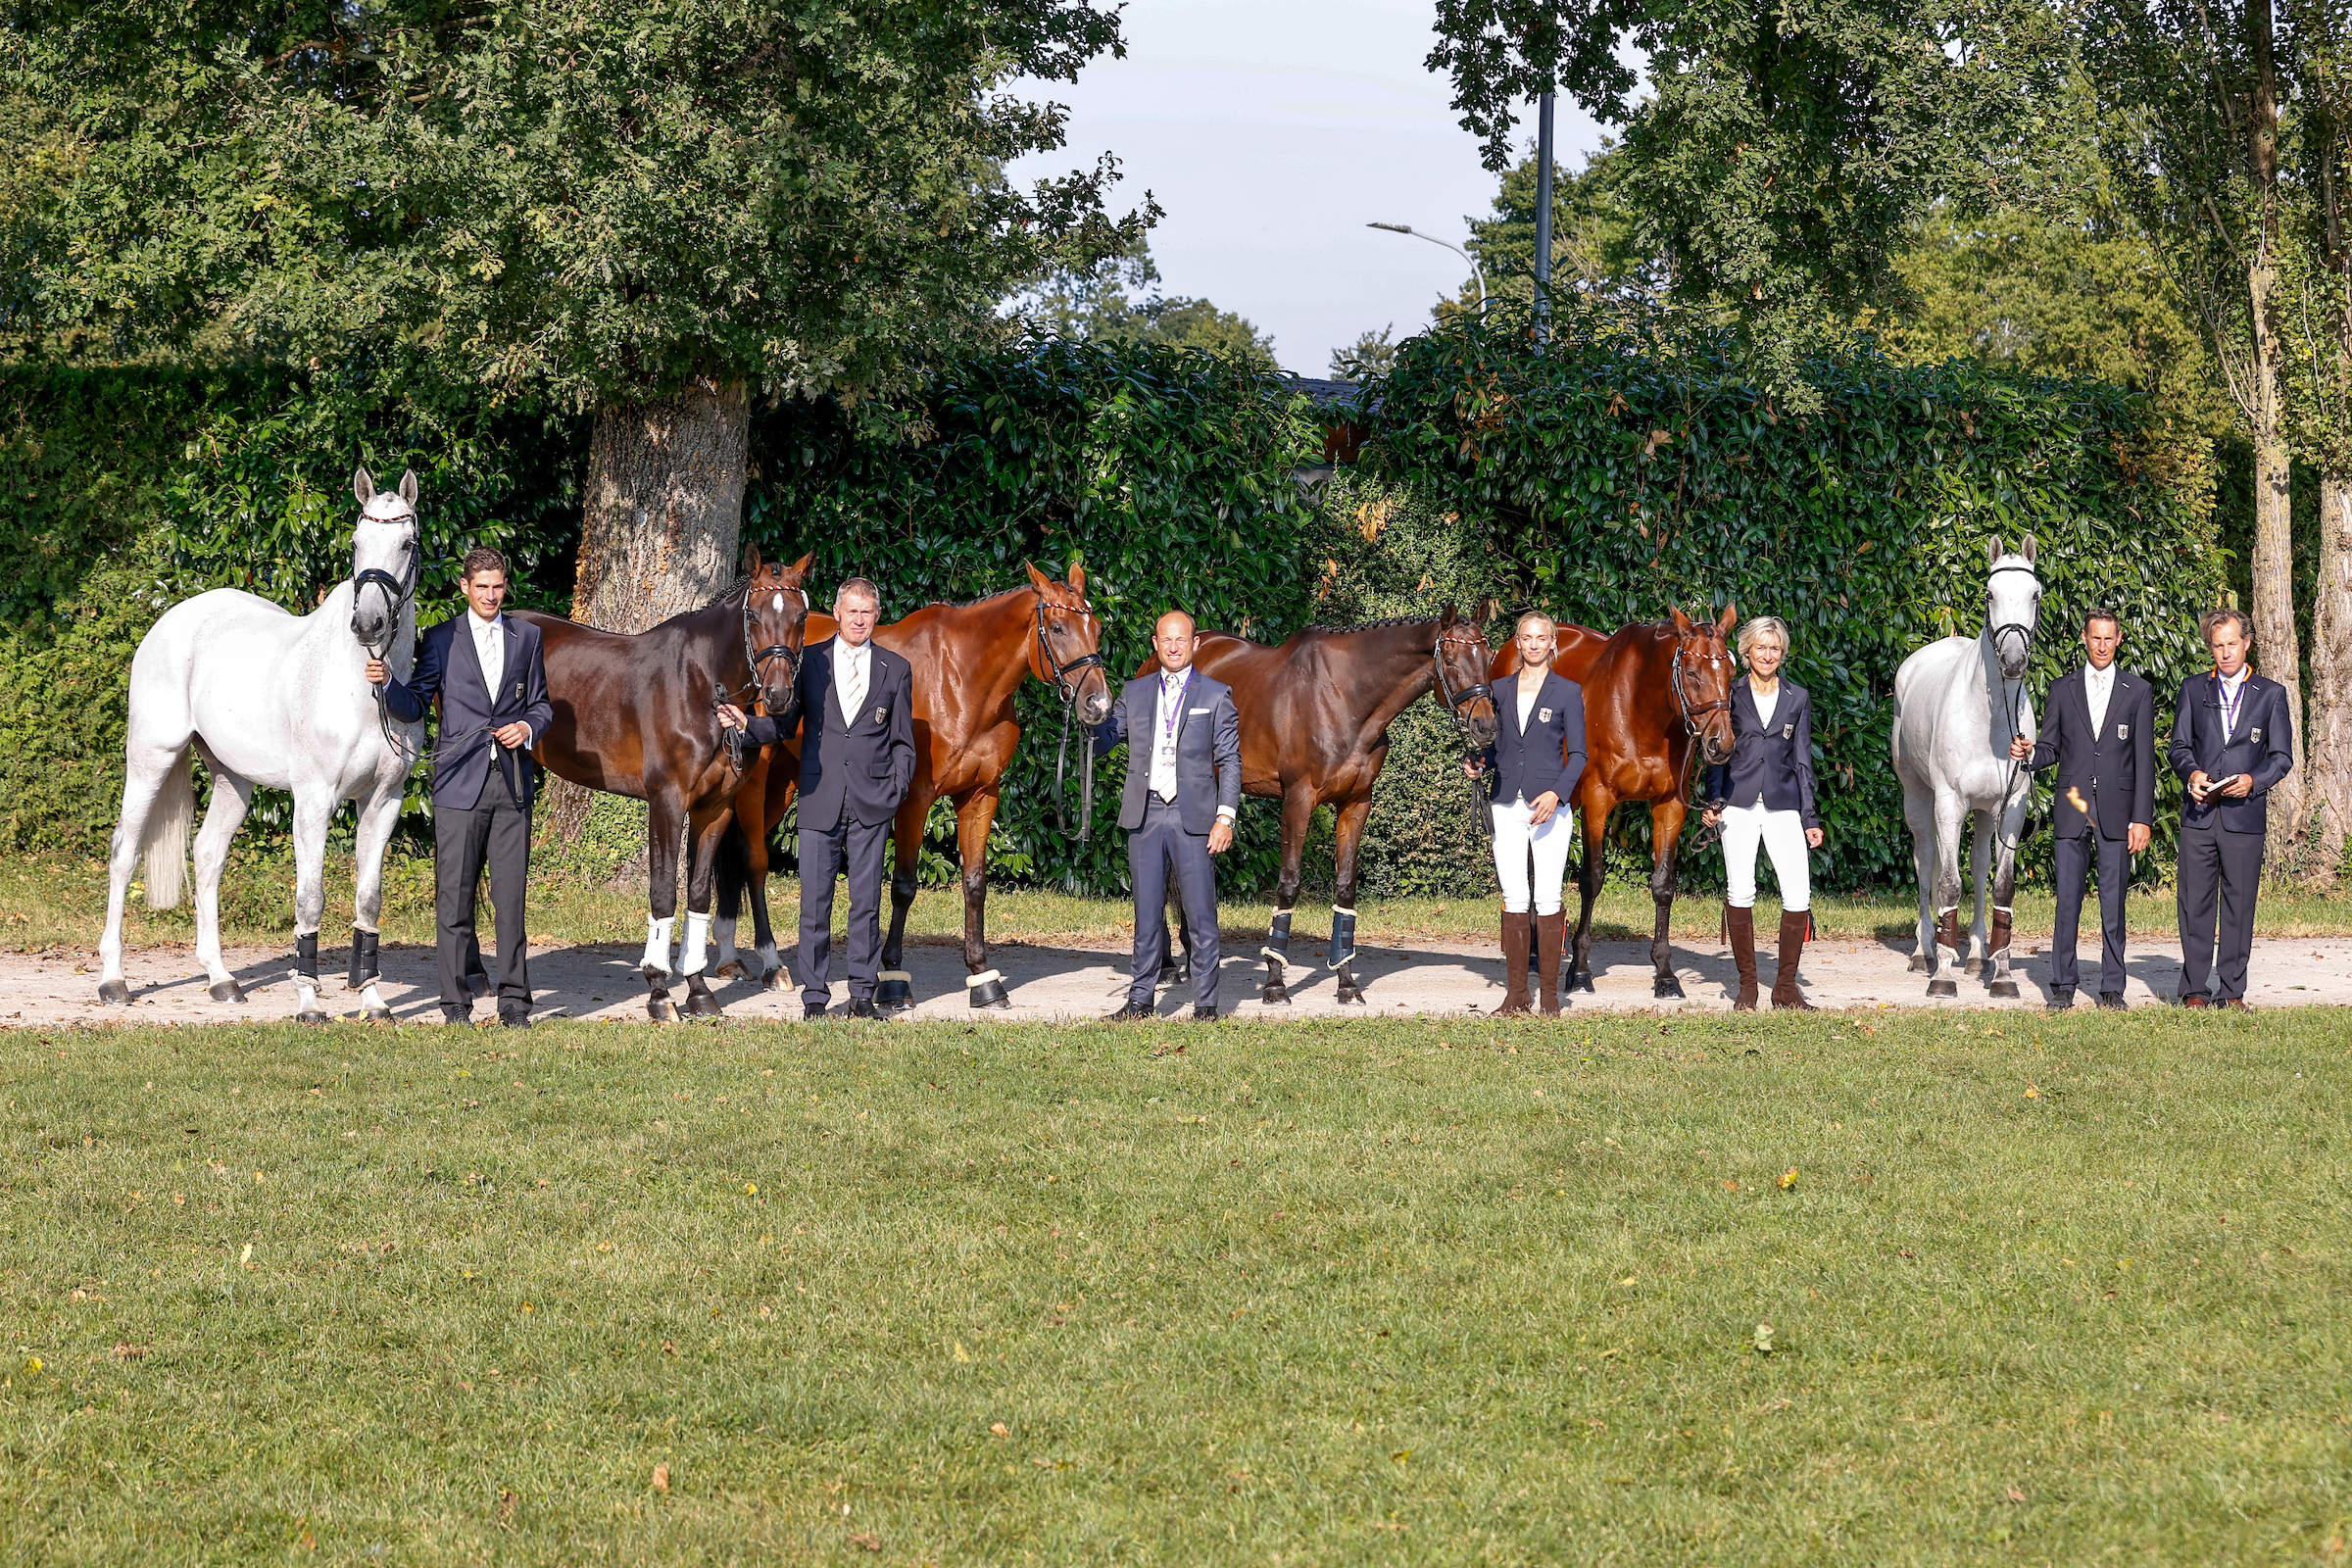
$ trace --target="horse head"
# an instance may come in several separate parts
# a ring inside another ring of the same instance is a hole
[[[1699,742],[1704,760],[1713,766],[1730,760],[1735,743],[1731,706],[1734,662],[1726,639],[1737,621],[1737,605],[1732,603],[1715,621],[1692,620],[1679,607],[1671,610],[1676,645],[1670,681],[1687,733]]]
[[[386,648],[397,633],[402,612],[416,588],[418,546],[417,480],[413,470],[405,470],[396,489],[379,491],[365,466],[356,468],[352,488],[363,509],[355,528],[352,578],[355,588],[351,629],[356,639],[373,652]]]
[[[1498,720],[1488,676],[1496,656],[1476,622],[1462,618],[1456,607],[1448,603],[1442,609],[1432,659],[1438,699],[1454,719],[1465,747],[1474,753],[1494,744],[1498,732]]]
[[[2041,588],[2035,571],[2036,540],[2028,533],[2016,553],[2005,553],[1998,534],[1989,539],[1985,628],[2004,681],[2022,681],[2026,675],[2037,627]]]
[[[745,652],[753,682],[757,685],[770,716],[782,722],[790,718],[797,703],[797,683],[809,608],[806,585],[812,554],[789,565],[779,562],[763,562],[756,545],[746,545],[742,565],[747,578],[743,611]]]
[[[1112,701],[1107,676],[1100,651],[1102,628],[1085,595],[1085,568],[1073,563],[1065,582],[1055,582],[1030,564],[1027,568],[1037,600],[1036,633],[1030,649],[1031,668],[1038,678],[1055,687],[1065,704],[1073,707],[1080,722],[1092,727],[1107,718]]]

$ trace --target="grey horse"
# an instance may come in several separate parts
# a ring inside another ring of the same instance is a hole
[[[1958,911],[1962,888],[1957,853],[1965,817],[1976,814],[1972,858],[1977,896],[1970,973],[1987,972],[1991,996],[2015,998],[2020,988],[2009,972],[2016,853],[2032,798],[2033,776],[2008,757],[2012,737],[2036,735],[2035,716],[2024,686],[2039,615],[2040,585],[2034,571],[2035,540],[2029,533],[2014,554],[2006,554],[1997,535],[1989,543],[1984,627],[1977,638],[1945,637],[1912,654],[1896,673],[1891,748],[1893,765],[1903,788],[1920,892],[1918,945],[1909,967],[1930,974],[1930,997],[1955,997],[1962,958]],[[1986,934],[1987,862],[1994,855],[1990,892],[1993,920]]]

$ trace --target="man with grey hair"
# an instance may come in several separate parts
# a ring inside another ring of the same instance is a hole
[[[879,915],[886,847],[893,818],[912,779],[916,761],[911,727],[911,668],[906,658],[872,643],[879,612],[879,592],[870,580],[855,576],[842,583],[835,601],[836,637],[807,647],[798,680],[799,710],[803,719],[799,786],[800,956],[806,1018],[826,1017],[830,1002],[831,920],[835,878],[846,871],[850,893],[846,967],[852,1018],[881,1018],[875,1002],[881,948]],[[768,745],[782,738],[775,720],[720,706],[721,725],[744,728],[754,744]]]

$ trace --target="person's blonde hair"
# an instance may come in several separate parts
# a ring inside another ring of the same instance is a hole
[[[1557,623],[1555,618],[1541,610],[1530,610],[1519,616],[1514,625],[1514,638],[1527,627],[1530,622],[1539,621],[1543,623],[1556,635]]]
[[[1742,661],[1746,660],[1753,643],[1768,635],[1778,639],[1785,657],[1789,650],[1790,638],[1788,626],[1779,616],[1759,615],[1749,618],[1740,629],[1737,636],[1737,649]]]

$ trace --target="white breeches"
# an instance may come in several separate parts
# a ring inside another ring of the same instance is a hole
[[[1523,803],[1511,805],[1491,804],[1496,870],[1506,912],[1525,913],[1530,911],[1529,857],[1532,847],[1534,867],[1533,902],[1535,914],[1552,914],[1562,909],[1562,886],[1568,855],[1575,836],[1575,816],[1564,804],[1541,826],[1531,824],[1532,808]]]
[[[1732,907],[1752,908],[1756,896],[1756,857],[1760,843],[1769,855],[1781,890],[1783,910],[1793,913],[1810,909],[1808,847],[1800,813],[1794,810],[1768,810],[1760,804],[1745,808],[1727,808],[1723,817],[1722,842],[1728,880],[1727,902]]]

